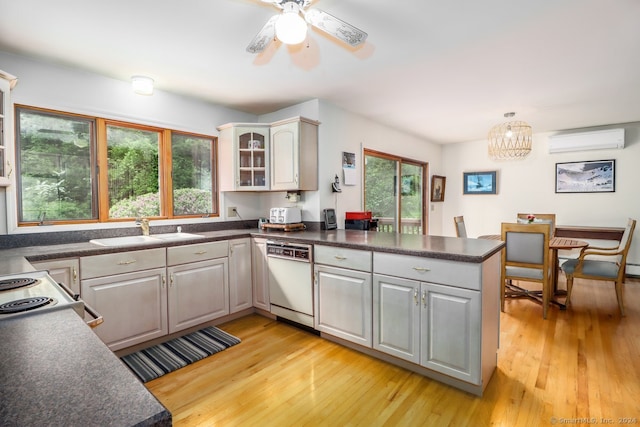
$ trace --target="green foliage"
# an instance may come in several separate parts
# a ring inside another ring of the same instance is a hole
[[[130,218],[154,216],[158,216],[160,211],[159,198],[158,193],[149,193],[119,201],[110,208],[109,215],[112,218]],[[212,208],[212,201],[211,192],[198,189],[191,188],[189,189],[178,189],[174,194],[174,215],[206,214],[211,212]]]

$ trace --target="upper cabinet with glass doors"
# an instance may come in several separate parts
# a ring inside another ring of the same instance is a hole
[[[219,175],[220,191],[263,191],[269,189],[270,176],[269,159],[269,133],[270,125],[250,124],[228,124],[219,127]]]
[[[270,124],[227,124],[219,127],[219,173],[220,191],[261,191],[318,190],[318,122],[300,117],[296,117]]]
[[[10,90],[14,87],[17,82],[17,78],[1,70],[0,71],[0,186],[5,187],[11,184],[13,170],[12,143],[13,128],[12,113],[12,109],[10,99]]]

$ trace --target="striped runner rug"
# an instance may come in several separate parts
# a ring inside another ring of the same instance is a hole
[[[240,339],[213,326],[210,326],[189,334],[122,357],[120,358],[143,382],[147,382],[228,348],[241,342]]]

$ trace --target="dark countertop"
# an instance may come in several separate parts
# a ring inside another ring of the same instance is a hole
[[[74,311],[67,309],[52,311],[41,311],[0,321],[0,402],[0,426],[47,425],[79,426],[84,425],[116,426],[139,425],[171,425],[171,415],[100,340]],[[351,230],[283,232],[252,229],[232,229],[215,231],[197,232],[202,238],[131,246],[105,247],[87,242],[29,246],[0,250],[0,274],[14,274],[34,270],[28,261],[35,261],[85,256],[248,237],[258,237],[310,244],[317,244],[475,263],[481,263],[504,248],[504,242],[498,241],[437,236],[407,235]]]
[[[0,416],[0,426],[172,426],[171,414],[100,340],[72,309],[40,311],[0,321]]]
[[[159,247],[175,246],[208,241],[225,240],[246,237],[259,237],[311,244],[318,244],[409,255],[463,262],[480,263],[501,250],[505,242],[480,239],[464,239],[453,237],[384,233],[372,231],[348,230],[313,231],[301,231],[283,232],[270,230],[266,231],[255,229],[232,229],[218,231],[196,232],[204,237],[185,240],[160,242],[149,244],[112,247],[99,246],[88,242],[22,247],[0,250],[0,274],[11,274],[25,271],[15,269],[23,268],[25,258],[30,261],[35,261],[102,254]]]

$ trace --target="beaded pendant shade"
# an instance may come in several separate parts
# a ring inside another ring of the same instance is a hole
[[[532,145],[532,129],[530,125],[523,121],[510,121],[492,127],[488,135],[488,152],[490,157],[495,160],[499,160],[520,159],[525,157],[530,153]],[[512,112],[503,114],[507,118],[513,117],[515,113]]]

